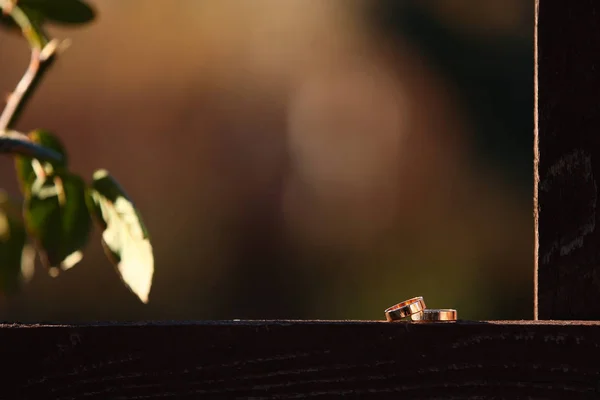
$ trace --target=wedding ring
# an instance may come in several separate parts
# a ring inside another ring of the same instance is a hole
[[[410,316],[413,321],[456,321],[457,317],[457,311],[454,309],[426,309],[421,313]]]
[[[425,310],[426,306],[422,297],[418,296],[420,297],[415,297],[397,304],[385,310],[386,319],[390,322],[400,320],[410,316],[415,316],[421,313]]]

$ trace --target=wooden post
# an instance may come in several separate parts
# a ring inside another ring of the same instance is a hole
[[[563,319],[600,320],[600,214],[597,210],[598,191],[597,178],[600,172],[600,4],[593,0],[570,1],[569,0],[540,1],[538,28],[538,94],[537,98],[538,112],[536,162],[539,162],[539,183],[537,189],[537,213],[539,241],[537,252],[536,288],[537,292],[536,319]]]

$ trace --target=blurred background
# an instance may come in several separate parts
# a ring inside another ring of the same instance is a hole
[[[533,319],[533,33],[534,1],[513,0],[250,0],[179,0],[175,2],[96,0],[97,21],[80,28],[52,27],[53,37],[72,39],[72,44],[50,71],[18,124],[21,131],[44,127],[58,134],[69,149],[72,169],[89,178],[95,169],[105,167],[120,181],[137,204],[152,235],[155,253],[155,275],[149,303],[144,306],[121,282],[114,268],[103,255],[98,232],[92,237],[81,264],[53,279],[39,265],[31,281],[2,308],[0,318],[13,321],[80,321],[103,320],[272,318],[311,319],[384,319],[383,309],[410,297],[422,295],[431,308],[457,308],[461,319]],[[8,94],[20,79],[30,57],[24,40],[0,30],[0,90]],[[0,183],[10,194],[19,195],[11,158],[0,158]]]

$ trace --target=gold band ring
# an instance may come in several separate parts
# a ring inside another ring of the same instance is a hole
[[[404,318],[422,313],[426,306],[422,297],[418,296],[420,297],[415,297],[397,304],[385,310],[386,319],[390,322],[404,319]]]
[[[411,319],[415,321],[456,321],[457,317],[457,311],[454,309],[425,309],[422,313],[416,314],[411,316]]]

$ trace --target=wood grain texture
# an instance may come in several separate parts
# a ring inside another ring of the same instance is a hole
[[[537,267],[538,319],[567,319],[600,320],[600,231],[597,227],[600,216],[597,211],[598,193],[597,178],[600,174],[600,3],[593,0],[561,1],[539,1],[538,42],[538,117],[539,145],[538,228],[539,238]]]
[[[599,398],[600,387],[600,323],[479,322],[429,323],[259,321],[243,322],[170,323],[84,326],[42,326],[0,325],[0,354],[4,367],[0,399],[151,399],[250,398],[262,399],[335,398],[343,394],[361,398],[444,399],[522,398],[551,399]]]

